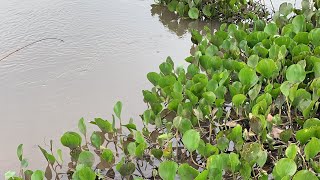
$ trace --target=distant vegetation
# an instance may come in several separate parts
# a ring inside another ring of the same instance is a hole
[[[258,2],[250,0],[249,1],[245,0],[155,0],[159,5],[163,5],[167,7],[169,11],[177,13],[181,17],[188,17],[192,19],[201,19],[205,18],[210,19],[214,18],[215,19],[219,19],[226,22],[235,22],[244,20],[261,19],[267,19],[269,14],[266,7],[262,4]]]
[[[186,68],[175,66],[173,60],[169,57],[159,67],[160,71],[147,73],[147,78],[153,85],[152,89],[143,91],[144,100],[149,107],[141,116],[143,127],[140,131],[133,120],[123,125],[121,116],[122,102],[115,103],[113,119],[110,121],[99,118],[89,122],[98,128],[93,132],[88,132],[85,120],[81,118],[78,125],[79,132],[65,132],[61,138],[61,144],[70,150],[70,158],[62,157],[62,151],[53,149],[52,141],[48,150],[38,146],[48,162],[48,166],[35,171],[27,170],[28,162],[23,154],[22,144],[18,147],[17,154],[21,164],[21,171],[17,174],[11,171],[6,173],[6,179],[14,180],[25,179],[40,180],[45,179],[61,179],[62,176],[77,180],[112,179],[157,179],[172,180],[178,178],[182,180],[257,179],[265,180],[270,179],[318,180],[320,171],[320,122],[319,118],[320,76],[320,33],[319,22],[320,14],[318,10],[320,1],[312,2],[303,0],[301,9],[296,9],[289,3],[281,4],[279,11],[275,13],[271,22],[261,19],[254,19],[252,23],[243,21],[238,23],[223,24],[214,33],[204,27],[205,37],[193,29],[191,40],[194,44],[196,51],[184,60],[191,64]],[[187,2],[182,0],[174,5],[171,1],[160,1],[176,9]],[[190,10],[189,16],[196,19],[204,12],[193,13],[200,10]],[[202,7],[210,2],[192,1],[195,7]],[[228,5],[244,6],[245,2],[230,1]],[[230,9],[220,5],[220,13]],[[237,13],[239,8],[233,8]]]

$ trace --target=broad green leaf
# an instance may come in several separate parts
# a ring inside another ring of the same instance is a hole
[[[229,154],[229,158],[231,169],[231,170],[233,173],[236,172],[237,168],[240,164],[241,163],[239,159],[239,154],[237,154],[232,152]]]
[[[308,37],[309,37],[309,39],[311,42],[315,47],[320,46],[320,28],[316,28],[316,29],[311,30]]]
[[[304,149],[305,154],[306,156],[306,160],[308,160],[314,158],[320,151],[320,140],[314,137],[311,138],[311,139],[306,145]]]
[[[108,163],[109,163],[113,162],[114,158],[113,152],[109,149],[104,149],[101,154],[101,158],[107,162]]]
[[[290,3],[285,3],[287,2],[283,3],[280,5],[279,11],[282,15],[286,16],[290,14],[291,13],[293,9],[293,5]]]
[[[127,147],[127,149],[130,155],[133,156],[135,155],[136,150],[136,146],[135,142],[130,142]]]
[[[242,69],[241,69],[238,75],[239,79],[241,83],[249,88],[250,88],[255,85],[258,81],[258,76],[257,76],[255,71],[253,69],[246,67]]]
[[[285,152],[286,156],[289,158],[294,160],[298,151],[299,151],[299,147],[295,144],[290,144],[287,148]]]
[[[197,8],[193,7],[194,8],[189,9],[188,14],[191,19],[198,19],[199,17],[199,10]]]
[[[70,148],[71,149],[73,149],[79,147],[81,145],[82,139],[80,135],[78,133],[69,131],[69,132],[64,133],[60,140],[62,144],[63,145]]]
[[[198,170],[195,169],[188,164],[186,163],[182,164],[181,164],[178,169],[178,175],[179,175],[181,180],[194,180],[199,174]]]
[[[289,96],[290,90],[290,88],[294,85],[288,81],[285,81],[285,82],[281,84],[280,89],[283,95],[285,95],[287,98]]]
[[[101,144],[102,146],[103,140],[100,134],[100,133],[95,131],[96,132],[93,132],[90,138],[92,144],[95,148],[100,149]]]
[[[78,128],[81,133],[85,136],[86,136],[86,126],[84,120],[84,118],[81,118],[78,123]]]
[[[200,57],[199,61],[201,66],[206,70],[210,70],[213,66],[214,65],[213,58],[208,55],[204,55]]]
[[[209,17],[209,19],[212,15],[211,10],[211,5],[208,4],[204,6],[202,10],[205,16]]]
[[[317,126],[320,126],[320,120],[317,118],[313,118],[306,120],[303,125],[304,130],[305,128],[309,128]]]
[[[170,12],[175,12],[178,4],[179,2],[176,0],[171,1],[168,5],[168,8]]]
[[[294,175],[292,180],[318,180],[317,176],[313,173],[307,170],[301,170],[299,171]]]
[[[265,77],[265,78],[269,78],[273,77],[274,73],[277,72],[277,66],[275,62],[271,59],[262,59],[257,65],[256,69],[258,73],[259,73]]]
[[[44,172],[40,170],[35,170],[37,171],[34,171],[31,177],[31,180],[43,180],[44,178]]]
[[[164,62],[161,64],[160,64],[159,68],[161,72],[165,75],[170,75],[171,74],[173,70],[173,67],[170,63]]]
[[[299,83],[303,82],[304,78],[305,80],[306,74],[306,73],[303,67],[299,64],[294,64],[290,66],[289,67],[286,71],[286,77],[289,82],[294,83]]]
[[[249,57],[247,62],[248,66],[252,67],[250,68],[255,68],[257,65],[259,61],[259,56],[254,54],[255,55],[252,55]]]
[[[161,163],[160,163],[158,171],[159,171],[159,173],[160,177],[164,180],[174,180],[176,175],[176,172],[178,168],[178,164],[176,162],[172,161],[165,161]]]
[[[135,170],[135,168],[136,168],[134,163],[130,162],[124,164],[120,167],[119,172],[120,174],[125,177],[125,176],[129,176],[133,174]]]
[[[154,86],[158,85],[158,82],[160,78],[161,78],[159,74],[155,72],[150,72],[147,74],[147,78]]]
[[[213,104],[216,99],[216,96],[213,92],[209,91],[210,92],[206,92],[202,94],[203,98],[205,99],[208,104]]]
[[[306,20],[304,16],[305,15],[298,15],[294,17],[292,21],[293,26],[293,30],[295,33],[302,32],[306,31]]]
[[[122,104],[122,103],[123,102],[119,101],[115,104],[114,108],[114,112],[119,119],[121,119]]]
[[[193,180],[207,180],[208,178],[208,172],[210,171],[206,170],[204,170]]]
[[[113,128],[111,123],[106,120],[104,120],[100,118],[95,118],[95,124],[100,128],[102,132],[107,133],[109,133],[113,132]]]
[[[232,102],[236,107],[240,107],[245,101],[246,100],[246,96],[243,94],[238,94],[234,96],[233,95]]]
[[[95,180],[96,176],[95,172],[89,167],[85,166],[81,164],[76,166],[76,172],[72,175],[72,179],[75,180]]]
[[[278,34],[278,28],[276,24],[274,23],[268,23],[264,29],[264,33],[265,32],[271,36],[273,36],[277,34]]]
[[[88,151],[84,151],[80,153],[79,156],[78,160],[78,164],[82,164],[86,166],[91,167],[94,165],[95,159],[94,155],[90,152]]]
[[[293,176],[295,173],[297,169],[297,166],[293,160],[288,158],[283,158],[281,159],[277,162],[276,163],[274,167],[275,172],[276,170],[277,175],[281,176],[279,177],[281,178],[287,176]]]
[[[198,148],[200,140],[200,136],[199,132],[195,131],[197,130],[192,129],[187,131],[183,134],[182,141],[188,151],[192,152]]]
[[[161,159],[162,155],[163,155],[163,151],[160,149],[153,148],[151,151],[151,153],[155,158],[160,159]]]

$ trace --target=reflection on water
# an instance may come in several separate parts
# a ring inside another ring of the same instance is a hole
[[[179,18],[179,16],[178,15],[174,13],[169,11],[168,8],[165,7],[161,5],[157,5],[153,4],[152,6],[151,4],[151,15],[153,16],[157,15],[161,23],[172,32],[175,33],[178,37],[182,37],[183,36],[192,29],[203,30],[204,27],[207,26],[212,30],[218,28],[220,24],[218,21],[212,20],[200,21],[202,20],[193,20],[185,18]]]

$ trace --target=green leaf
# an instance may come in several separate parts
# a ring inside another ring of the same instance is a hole
[[[306,73],[303,67],[299,64],[294,64],[290,66],[286,71],[286,77],[289,82],[294,83],[299,83],[303,82],[304,78],[305,80],[306,74]]]
[[[81,133],[85,136],[86,136],[86,129],[87,131],[86,126],[84,120],[84,118],[81,118],[78,123],[78,128]]]
[[[320,28],[316,28],[316,29],[311,30],[308,37],[311,42],[315,47],[320,46]]]
[[[95,180],[96,176],[95,172],[89,167],[85,166],[81,164],[76,166],[76,172],[72,175],[72,179],[75,180]]]
[[[170,161],[165,161],[161,163],[160,162],[159,169],[158,168],[160,177],[164,180],[174,180],[176,175],[176,172],[178,168],[178,164],[176,162]]]
[[[100,149],[101,144],[102,146],[103,140],[99,132],[93,132],[90,138],[92,144],[95,148]]]
[[[25,157],[23,160],[22,158],[21,165],[22,170],[23,169],[27,167],[28,167],[29,164],[27,159]]]
[[[251,55],[248,59],[247,63],[249,67],[254,68],[256,67],[259,61],[259,56],[254,54],[255,55]]]
[[[95,124],[100,128],[102,132],[107,133],[109,133],[113,132],[113,128],[111,123],[106,120],[104,120],[100,118],[95,118]]]
[[[17,155],[19,160],[22,161],[23,155],[23,144],[20,144],[17,148]]]
[[[155,72],[150,72],[147,74],[147,78],[154,86],[158,85],[158,82],[160,78],[161,78],[159,74]]]
[[[304,149],[305,154],[306,156],[306,160],[308,160],[314,158],[320,151],[320,140],[314,137],[312,137],[310,141],[307,144]]]
[[[258,75],[257,77],[256,73],[253,69],[246,67],[241,69],[238,76],[241,83],[249,88],[253,87],[258,81]]]
[[[114,158],[113,152],[109,149],[104,149],[101,155],[101,158],[107,162],[108,163],[109,163],[113,162]]]
[[[258,64],[256,68],[257,72],[264,76],[265,78],[269,78],[273,77],[274,73],[277,72],[277,66],[275,62],[271,59],[262,59]]]
[[[193,180],[207,180],[208,178],[208,172],[210,171],[206,170],[204,170]]]
[[[135,164],[131,162],[127,162],[129,163],[124,164],[120,167],[119,172],[121,175],[125,177],[125,176],[129,176],[132,175],[135,170]]]
[[[291,13],[293,9],[293,5],[290,3],[282,3],[280,6],[279,11],[282,15],[286,16],[290,14]]]
[[[71,149],[73,149],[79,147],[81,145],[82,139],[80,135],[78,133],[69,131],[69,132],[64,133],[60,140],[62,144],[63,145],[70,148]]]
[[[45,158],[46,158],[47,162],[48,162],[53,165],[54,164],[56,160],[54,156],[51,154],[50,154],[44,149],[40,146],[38,146]]]
[[[199,10],[197,8],[193,7],[194,8],[189,9],[188,14],[191,19],[198,19],[199,17]]]
[[[16,173],[17,172],[11,171],[7,171],[5,174],[5,180],[10,180],[8,179],[12,180],[9,178],[14,178],[14,177]]]
[[[296,134],[296,139],[302,143],[303,144],[305,144],[310,138],[315,137],[315,134],[316,128],[305,128],[307,129],[302,129],[297,131]]]
[[[173,70],[173,67],[170,63],[164,62],[161,64],[160,64],[159,68],[161,72],[165,75],[170,75],[171,74]]]
[[[279,160],[276,164],[274,168],[274,170],[279,177],[281,178],[287,176],[293,176],[295,173],[297,169],[297,166],[293,160],[288,158],[283,158]]]
[[[204,6],[202,10],[204,15],[210,18],[212,16],[211,9],[211,5],[208,4]]]
[[[217,139],[217,146],[221,151],[225,151],[229,146],[229,140],[225,137],[223,137],[225,136],[221,137]]]
[[[121,119],[122,104],[122,103],[123,102],[119,101],[115,104],[114,108],[114,112],[119,119]]]
[[[31,180],[43,180],[44,178],[44,172],[40,171],[42,170],[37,170],[35,171],[34,171],[31,177]]]
[[[197,130],[192,129],[187,131],[186,131],[183,136],[182,141],[185,146],[186,147],[188,151],[192,152],[198,148],[200,140],[200,136],[199,132],[195,131]]]
[[[313,173],[307,170],[301,170],[299,171],[294,175],[292,180],[318,180],[317,176]]]
[[[140,131],[136,131],[135,138],[136,136],[136,142],[140,144],[145,143],[145,140],[141,132]]]
[[[178,1],[176,0],[171,1],[168,5],[168,8],[170,12],[174,12],[175,11],[178,4]]]
[[[160,159],[161,159],[162,155],[163,155],[163,151],[160,149],[153,148],[151,151],[151,153],[155,158]]]
[[[295,33],[302,32],[306,31],[306,21],[304,15],[298,15],[294,17],[292,21],[293,26],[293,30]]]
[[[213,92],[209,91],[210,92],[206,92],[202,94],[203,98],[205,99],[207,103],[211,105],[212,104],[213,104],[216,99],[216,96]]]
[[[135,142],[130,142],[127,147],[127,149],[129,153],[131,156],[135,156],[136,149],[136,145]]]
[[[62,156],[63,158],[62,154],[62,150],[60,149],[57,150],[58,159],[60,162],[61,165],[63,163],[63,159]]]
[[[287,81],[286,81],[282,83],[280,87],[280,91],[283,92],[281,93],[287,97],[289,96],[290,90],[290,89],[293,85],[291,82]]]
[[[303,125],[304,130],[306,128],[308,128],[318,126],[320,126],[320,120],[317,118],[313,118],[306,120]]]
[[[273,36],[277,34],[278,34],[278,28],[276,24],[274,23],[268,23],[264,29],[264,33],[265,32],[271,36]]]
[[[186,163],[182,164],[181,164],[178,169],[178,175],[179,175],[181,180],[193,180],[197,177],[199,173],[198,170],[195,169],[188,164]]]
[[[298,146],[295,144],[290,144],[287,148],[285,152],[286,156],[289,158],[294,160],[296,156],[296,155],[299,150]]]
[[[232,102],[235,106],[239,108],[245,101],[246,100],[246,96],[243,94],[238,94],[234,96],[233,95]]]
[[[80,153],[79,156],[78,160],[78,164],[82,164],[86,166],[91,167],[94,165],[95,159],[94,155],[90,152],[88,151],[84,151]]]
[[[239,159],[239,154],[237,154],[232,152],[229,154],[229,158],[231,169],[231,170],[233,173],[236,172],[237,168],[240,164],[241,163]]]

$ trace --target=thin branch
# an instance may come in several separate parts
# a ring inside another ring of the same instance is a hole
[[[61,42],[65,42],[61,39],[57,38],[44,38],[39,40],[38,40],[28,44],[20,48],[15,50],[15,51],[12,52],[0,59],[0,61],[1,61],[18,52],[30,46],[42,41],[49,40],[57,40]]]

